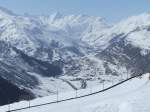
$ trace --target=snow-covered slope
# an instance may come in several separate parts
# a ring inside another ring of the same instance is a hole
[[[119,80],[127,76],[141,74],[145,73],[150,72],[150,48],[149,44],[150,38],[150,14],[147,13],[136,16],[131,17],[118,23],[111,25],[107,24],[104,18],[84,15],[64,15],[59,13],[55,13],[51,15],[45,16],[19,15],[15,14],[7,9],[1,8],[0,9],[0,70],[2,79],[14,85],[20,89],[24,89],[33,93],[35,97],[44,96],[56,93],[57,89],[60,91],[68,91],[68,90],[85,88],[100,84],[103,80],[107,82],[113,79],[115,81]]]
[[[39,16],[23,15],[19,15],[15,14],[8,10],[0,7],[0,52],[1,50],[0,58],[1,66],[0,64],[1,76],[6,81],[12,82],[12,84],[18,86],[18,88],[33,92],[35,96],[44,96],[56,93],[57,88],[56,87],[59,81],[63,86],[57,89],[61,90],[65,90],[72,89],[64,79],[59,79],[58,76],[61,75],[66,75],[66,70],[64,66],[66,65],[70,65],[72,60],[76,59],[80,59],[82,56],[86,55],[94,50],[94,47],[92,47],[89,40],[92,38],[90,35],[95,35],[99,29],[105,29],[109,27],[105,22],[103,18],[99,17],[95,17],[83,15],[71,15],[67,16],[57,13],[53,14],[49,16]],[[48,87],[49,84],[52,84],[52,86]],[[6,92],[5,90],[2,91]]]
[[[140,15],[131,17],[113,25],[113,26],[102,31],[99,31],[99,36],[97,36],[97,38],[95,42],[95,47],[96,45],[97,49],[94,53],[91,53],[91,54],[81,58],[78,62],[76,61],[73,67],[68,68],[76,68],[73,74],[75,75],[80,74],[79,78],[80,77],[83,77],[81,76],[87,77],[91,75],[94,76],[99,77],[104,74],[107,75],[117,75],[115,76],[121,75],[125,75],[129,74],[132,75],[141,74],[147,72],[149,72],[150,65],[149,64],[150,59],[149,58],[150,52],[149,48],[150,32],[149,27],[150,29],[150,23],[149,25],[150,19],[150,15],[149,13],[145,13]],[[77,67],[81,69],[79,72]],[[101,46],[103,42],[104,46]]]
[[[59,103],[51,104],[43,106],[30,108],[29,109],[19,110],[16,112],[47,112],[51,111],[60,112],[104,112],[149,112],[150,108],[150,104],[149,103],[150,99],[149,94],[150,96],[150,83],[149,79],[150,73],[146,74],[141,77],[135,78],[124,83],[115,87],[104,92],[89,96],[81,98],[68,101],[61,102]],[[44,102],[53,101],[53,98],[55,99],[55,97],[51,97],[52,96],[34,100],[30,102],[31,106],[38,104],[43,104]],[[21,103],[12,104],[11,106],[13,109],[23,107],[27,104],[28,106],[28,103],[26,102],[19,102]],[[61,95],[63,95],[63,97],[59,96],[60,98],[59,100],[63,99],[68,96],[68,97],[72,95],[70,93],[66,93]],[[7,110],[7,106],[4,106],[0,108],[1,112]],[[88,95],[88,93],[85,88],[84,92],[85,91]],[[81,91],[78,91],[78,96],[80,92]]]
[[[136,47],[139,47],[146,50],[149,50],[150,47],[148,43],[149,43],[150,37],[149,39],[150,35],[149,31],[150,29],[149,30],[150,26],[150,15],[149,13],[145,13],[138,16],[135,16],[131,17],[126,20],[122,21],[116,25],[113,29],[115,32],[120,33],[128,34],[128,36],[126,40],[129,44],[130,43]]]
[[[0,40],[3,41],[8,42],[12,45],[23,51],[29,55],[34,57],[37,51],[37,50],[41,48],[42,47],[47,48],[56,47],[56,46],[62,49],[63,48],[74,47],[82,53],[81,49],[83,49],[83,47],[90,47],[87,45],[91,43],[86,41],[88,41],[94,38],[90,35],[96,35],[96,34],[100,29],[102,30],[108,28],[108,26],[102,18],[98,17],[94,17],[82,15],[78,15],[64,16],[62,15],[57,13],[50,16],[22,16],[11,14],[5,11],[6,10],[1,10],[1,15],[0,19],[1,19],[0,25],[1,29],[1,36]],[[47,56],[47,52],[42,51],[44,54],[40,57],[36,56],[39,58],[43,57],[41,58],[43,59],[45,58],[50,61],[49,57]]]

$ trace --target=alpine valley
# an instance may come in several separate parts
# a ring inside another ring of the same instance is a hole
[[[43,16],[27,15],[29,14],[18,15],[4,8],[0,8],[0,100],[0,105],[7,104],[8,98],[10,102],[23,100],[26,95],[32,98],[47,96],[51,94],[55,94],[57,91],[62,92],[68,91],[74,89],[82,89],[92,87],[101,84],[104,80],[105,82],[122,80],[128,76],[138,75],[150,72],[150,14],[146,13],[139,15],[130,17],[117,23],[112,24],[108,24],[104,18],[84,15],[64,15],[59,13],[55,13],[51,15]]]

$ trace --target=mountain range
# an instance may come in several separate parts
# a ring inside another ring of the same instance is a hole
[[[41,97],[60,92],[68,91],[72,89],[82,89],[98,85],[105,81],[116,81],[121,80],[130,76],[146,73],[150,71],[150,13],[145,13],[135,16],[129,17],[117,23],[110,24],[104,19],[105,18],[85,15],[64,15],[59,13],[55,13],[51,15],[43,16],[27,15],[29,14],[18,15],[4,8],[0,8],[0,93],[1,105],[8,103],[8,101],[13,102],[19,100],[23,100],[25,95],[30,95],[31,98]]]

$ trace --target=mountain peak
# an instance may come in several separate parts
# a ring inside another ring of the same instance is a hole
[[[56,12],[51,15],[52,20],[54,20],[62,18],[63,16],[60,12]]]
[[[0,7],[0,13],[6,13],[12,15],[14,15],[14,13],[8,9],[4,8],[5,7]]]

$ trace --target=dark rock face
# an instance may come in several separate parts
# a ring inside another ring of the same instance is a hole
[[[16,86],[11,83],[0,77],[0,105],[3,105],[15,102],[20,100],[24,100],[23,97],[20,96],[26,96],[24,95],[30,96],[31,99],[35,98],[34,97],[34,95],[24,89],[20,89]]]
[[[59,61],[55,62],[48,62],[37,59],[34,57],[29,56],[20,50],[14,47],[13,47],[9,44],[2,41],[0,41],[0,52],[1,50],[0,56],[1,60],[0,61],[0,105],[3,105],[9,103],[15,102],[19,100],[28,100],[28,96],[30,96],[30,98],[34,98],[34,96],[30,90],[37,87],[39,84],[39,80],[34,76],[29,74],[28,72],[31,72],[39,74],[44,77],[55,77],[61,75],[62,73],[63,62]],[[15,55],[11,55],[12,52],[16,54]]]
[[[15,48],[14,49],[19,55],[22,60],[27,64],[29,64],[27,65],[33,67],[35,71],[33,71],[43,75],[44,76],[52,76],[54,77],[62,74],[62,70],[59,65],[55,64],[56,63],[51,63],[51,64],[45,61],[42,61],[35,58],[27,55],[25,54],[21,51]]]
[[[25,87],[33,88],[34,87],[38,84],[38,80],[33,76],[32,76],[27,73],[22,69],[18,67],[16,67],[12,65],[7,65],[6,63],[0,62],[0,77],[11,82],[13,82],[13,84]]]
[[[127,44],[125,41],[125,37],[127,36],[122,37],[124,38],[117,38],[120,40],[114,41],[112,39],[111,43],[112,42],[110,46],[98,54],[96,55],[101,59],[106,61],[105,69],[106,68],[108,69],[106,70],[112,74],[111,70],[107,67],[107,64],[110,63],[114,65],[123,66],[125,66],[128,70],[132,71],[132,75],[136,75],[145,73],[150,72],[150,53],[145,54],[147,55],[142,55],[141,53],[141,49],[130,44]],[[123,35],[118,35],[121,36]]]
[[[8,104],[9,103],[16,102],[20,100],[28,100],[21,97],[26,95],[31,98],[34,98],[34,96],[31,91],[28,90],[23,87],[26,87],[31,89],[35,87],[36,87],[37,83],[38,85],[38,80],[33,76],[31,76],[28,74],[23,70],[18,67],[19,68],[16,68],[14,67],[1,62],[0,63],[0,105]]]

